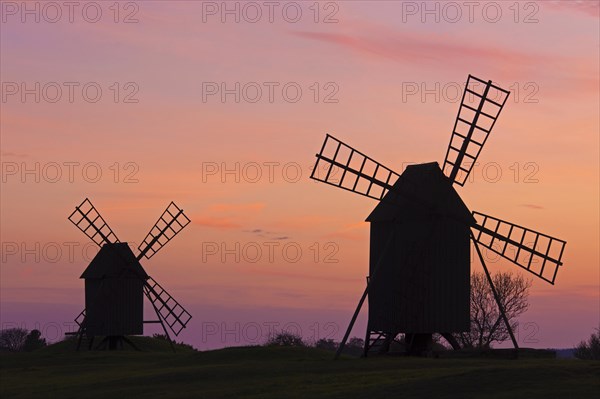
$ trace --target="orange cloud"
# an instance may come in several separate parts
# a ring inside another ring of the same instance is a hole
[[[539,210],[544,209],[544,207],[536,204],[521,204],[522,207],[526,207],[532,209]]]
[[[335,33],[300,31],[291,31],[292,35],[308,39],[332,44],[353,50],[366,57],[376,57],[406,64],[421,66],[425,64],[454,66],[463,70],[466,62],[475,71],[482,69],[489,70],[495,79],[506,80],[537,77],[536,81],[549,81],[553,83],[544,85],[544,94],[552,93],[557,96],[574,95],[597,95],[598,85],[597,63],[593,58],[586,56],[553,55],[499,46],[488,43],[466,42],[450,35],[444,35],[398,31],[392,29],[361,23],[353,30],[362,33]]]

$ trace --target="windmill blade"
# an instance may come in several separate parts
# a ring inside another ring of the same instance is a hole
[[[162,319],[173,333],[177,336],[186,326],[192,316],[161,286],[153,278],[149,277],[144,286],[144,292],[156,311],[158,316]]]
[[[509,260],[525,270],[550,283],[554,284],[559,266],[563,264],[561,260],[566,242],[542,233],[487,215],[477,212],[472,212],[476,220],[476,225],[472,226],[475,241],[499,255]]]
[[[446,153],[443,170],[450,180],[463,187],[471,171],[509,96],[510,92],[503,89],[493,84],[491,80],[486,82],[473,76],[469,75],[458,112],[450,142]]]
[[[80,205],[76,207],[72,214],[68,218],[72,223],[95,243],[100,247],[107,243],[118,243],[119,240],[112,230],[89,200],[87,197]]]
[[[174,202],[171,202],[139,246],[140,253],[137,257],[138,261],[143,257],[149,259],[157,253],[161,248],[190,223],[190,220]]]
[[[398,178],[398,174],[357,150],[328,134],[327,134],[320,153],[316,155],[317,161],[310,177],[315,180],[319,181],[378,200],[381,200],[392,187]]]

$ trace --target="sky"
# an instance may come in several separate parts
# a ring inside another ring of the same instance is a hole
[[[120,240],[139,244],[171,200],[183,209],[193,222],[152,259],[142,264],[194,317],[179,339],[203,349],[262,342],[271,331],[286,329],[310,339],[341,338],[364,288],[369,256],[368,216],[376,201],[310,180],[311,169],[326,133],[333,135],[399,173],[410,163],[443,162],[464,85],[469,73],[511,91],[511,95],[472,172],[471,181],[457,190],[468,207],[568,241],[555,286],[533,277],[529,310],[519,318],[518,344],[531,347],[571,347],[590,335],[600,325],[599,192],[599,7],[595,1],[495,2],[399,2],[387,1],[207,2],[181,1],[44,3],[1,2],[0,75],[2,90],[0,117],[2,166],[0,303],[2,327],[38,328],[51,341],[74,329],[73,318],[83,309],[84,295],[81,274],[98,249],[66,219],[80,202],[89,197]],[[521,272],[516,266],[489,255],[490,270]],[[366,323],[365,307],[351,335],[363,337]],[[472,271],[481,271],[481,265],[473,258]]]

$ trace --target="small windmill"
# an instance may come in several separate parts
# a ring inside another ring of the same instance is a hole
[[[146,273],[140,263],[141,258],[151,259],[169,241],[191,222],[180,209],[172,201],[138,247],[139,255],[135,255],[127,243],[120,241],[87,197],[68,218],[74,225],[101,248],[81,276],[85,281],[85,308],[75,320],[79,327],[77,350],[80,346],[84,334],[88,337],[90,350],[95,336],[104,336],[103,340],[97,347],[108,346],[109,349],[116,349],[125,342],[135,347],[125,336],[143,334],[143,323],[160,323],[172,348],[174,347],[166,327],[177,336],[192,317],[162,286]],[[145,294],[157,314],[157,320],[143,321],[143,298]]]
[[[369,312],[364,355],[377,348],[382,352],[388,351],[390,344],[399,333],[404,333],[409,353],[420,353],[430,345],[433,333],[441,333],[455,349],[458,345],[451,333],[470,331],[470,241],[472,241],[515,349],[518,345],[481,252],[483,246],[547,282],[554,284],[566,242],[542,233],[478,212],[470,212],[452,185],[464,185],[510,93],[494,84],[469,75],[442,168],[435,162],[410,166],[400,175],[359,151],[329,135],[325,139],[311,176],[316,180],[381,201],[366,220],[370,222],[370,264],[366,287],[336,355],[341,353],[362,306],[368,295]]]

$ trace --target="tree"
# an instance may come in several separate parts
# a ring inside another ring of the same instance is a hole
[[[40,330],[34,329],[26,336],[22,349],[24,351],[31,351],[47,346],[46,339],[42,338]]]
[[[600,330],[597,328],[596,332],[591,335],[587,342],[582,340],[575,349],[574,356],[577,358],[585,360],[600,360]]]
[[[27,329],[17,328],[11,328],[9,329],[0,330],[0,350],[14,352],[22,350],[24,344],[28,333]]]
[[[288,332],[281,332],[269,338],[266,344],[268,346],[291,346],[302,347],[306,346],[303,341],[301,336]]]
[[[339,345],[339,343],[335,342],[332,338],[327,339],[323,338],[321,339],[320,339],[315,343],[315,347],[321,349],[329,350],[332,351],[336,351]]]
[[[362,339],[357,337],[353,337],[348,340],[348,341],[345,346],[343,353],[354,356],[362,356],[364,348],[364,343],[365,345],[364,339]]]
[[[471,276],[470,310],[471,328],[469,332],[454,334],[463,347],[484,349],[490,347],[492,343],[506,341],[510,336],[501,314],[491,288],[484,273],[474,272]],[[528,300],[529,290],[532,284],[532,280],[509,272],[497,272],[492,278],[495,287],[509,323],[514,332],[517,326],[517,318],[527,310],[529,305]]]

